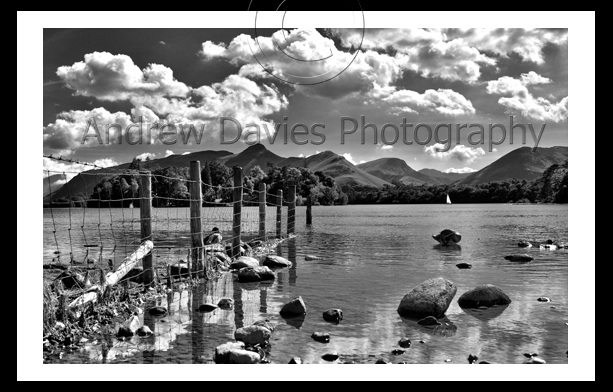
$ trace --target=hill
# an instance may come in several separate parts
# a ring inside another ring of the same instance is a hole
[[[440,181],[429,176],[427,174],[421,173],[411,168],[404,160],[397,158],[383,158],[360,164],[357,167],[372,175],[382,179],[390,183],[396,181],[406,184],[413,184],[420,185],[425,183],[432,184],[440,184]]]

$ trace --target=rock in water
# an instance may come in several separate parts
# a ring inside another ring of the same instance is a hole
[[[252,325],[255,326],[260,326],[266,328],[272,332],[274,332],[276,328],[277,327],[273,324],[267,319],[265,320],[259,320],[253,323]]]
[[[301,296],[299,296],[288,303],[284,305],[280,312],[281,315],[290,317],[295,316],[305,315],[307,311],[306,306]]]
[[[532,247],[532,244],[530,242],[523,240],[518,243],[519,248],[520,247],[527,248]]]
[[[438,318],[442,316],[448,308],[457,291],[456,286],[451,282],[443,278],[439,278],[429,279],[416,287],[403,297],[397,311],[401,317],[420,318],[431,316]]]
[[[235,331],[235,338],[237,341],[241,341],[249,345],[254,345],[258,344],[262,346],[267,344],[271,336],[271,331],[264,327],[256,325],[252,325],[252,326],[240,328]]]
[[[329,309],[324,312],[323,315],[324,320],[328,322],[337,323],[338,325],[343,318],[343,314],[342,310],[338,309]]]
[[[199,306],[199,311],[202,312],[211,312],[218,308],[217,307],[215,304],[206,303]]]
[[[505,259],[514,262],[529,262],[533,260],[534,259],[530,256],[526,254],[515,254],[513,255],[505,256]]]
[[[245,346],[244,342],[229,342],[219,346],[215,349],[214,362],[218,364],[230,364],[230,353],[233,351],[244,350]]]
[[[392,351],[393,356],[394,355],[398,355],[396,356],[404,354],[406,351],[407,350],[396,349]]]
[[[268,267],[271,268],[277,268],[290,267],[292,266],[292,262],[282,257],[273,255],[267,255],[263,263],[263,265]]]
[[[232,308],[234,304],[234,300],[229,298],[222,298],[217,305],[219,308],[224,309],[230,309]]]
[[[134,335],[134,332],[129,328],[125,326],[120,326],[117,332],[116,336],[119,337],[130,337]]]
[[[533,357],[522,363],[525,364],[546,364],[546,361],[538,357]]]
[[[288,364],[303,364],[302,359],[299,357],[293,357],[289,362]]]
[[[462,237],[458,232],[449,229],[445,229],[438,234],[431,236],[442,245],[446,246],[449,245],[453,245],[459,243]]]
[[[330,341],[330,335],[326,333],[316,332],[311,335],[312,339],[321,343],[329,343]]]
[[[463,308],[469,308],[490,307],[496,305],[507,305],[511,303],[511,299],[499,288],[489,284],[479,286],[463,294],[458,300],[458,304]]]
[[[137,335],[142,337],[143,336],[149,336],[153,334],[153,333],[149,327],[145,325],[146,326],[141,326],[136,332]]]
[[[474,364],[478,361],[478,357],[474,355],[472,355],[472,354],[468,356],[468,363],[470,364]]]
[[[251,351],[243,350],[234,350],[230,352],[229,359],[229,364],[255,364],[259,363],[261,359],[260,354]]]
[[[411,340],[407,338],[402,338],[398,343],[400,347],[405,348],[409,348],[411,345]]]
[[[468,269],[472,268],[472,265],[468,263],[458,263],[460,264],[456,264],[456,267],[460,269]]]
[[[310,255],[305,255],[305,260],[307,261],[318,260],[322,260],[323,258],[318,256]]]
[[[339,357],[338,353],[334,352],[335,353],[329,353],[322,356],[322,360],[323,359],[326,361],[332,362],[337,360]]]
[[[238,281],[242,283],[253,282],[257,282],[269,280],[274,280],[275,276],[273,272],[267,267],[263,266],[262,267],[258,266],[259,267],[248,267],[240,269],[238,273]]]
[[[378,359],[376,363],[377,364],[390,364],[390,362],[388,360],[384,359]]]
[[[161,307],[157,306],[159,307],[154,307],[150,308],[148,312],[149,312],[150,315],[159,316],[163,316],[167,314],[168,312],[166,308],[165,307]]]
[[[231,263],[229,267],[230,269],[239,270],[243,268],[252,267],[259,267],[259,262],[256,258],[245,256],[243,256],[238,258],[233,262]]]
[[[547,297],[539,297],[537,300],[537,301],[542,302],[551,302],[551,300]]]
[[[429,316],[418,321],[418,324],[424,326],[432,326],[441,325],[441,323],[439,323],[435,317]]]

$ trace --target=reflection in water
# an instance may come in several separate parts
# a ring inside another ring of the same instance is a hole
[[[297,329],[300,329],[304,323],[304,322],[306,318],[305,314],[300,316],[287,317],[283,317],[283,319],[287,324],[288,325],[293,327]]]
[[[494,319],[498,317],[506,310],[509,305],[505,305],[501,306],[494,306],[487,308],[476,308],[478,309],[462,308],[465,313],[482,321],[488,321]]]

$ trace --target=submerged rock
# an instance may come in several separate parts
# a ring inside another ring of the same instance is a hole
[[[530,256],[526,254],[512,254],[514,255],[505,256],[505,259],[514,262],[529,262],[533,260],[533,257]]]
[[[445,229],[436,235],[432,235],[432,238],[439,242],[440,244],[445,246],[449,245],[453,245],[459,243],[462,237],[458,232],[449,229]]]
[[[249,345],[263,345],[267,345],[272,333],[269,329],[258,325],[252,325],[252,326],[240,328],[235,331],[235,338],[237,341],[241,341]]]
[[[511,303],[511,299],[499,288],[490,284],[479,286],[463,294],[458,300],[458,304],[463,308],[470,308],[489,307],[497,305],[507,305]]]
[[[240,350],[244,350],[245,346],[244,342],[229,342],[216,347],[214,355],[214,362],[218,364],[230,364],[230,356],[231,352]]]
[[[241,256],[229,265],[229,268],[235,270],[239,270],[243,268],[252,267],[259,267],[259,261],[256,259],[252,257],[246,256]]]
[[[402,338],[398,343],[400,347],[405,348],[409,348],[411,345],[412,344],[410,339],[406,338]]]
[[[432,316],[428,316],[418,321],[418,324],[424,326],[435,326],[440,325],[442,324],[438,322],[436,318]]]
[[[280,312],[281,316],[298,316],[306,314],[307,311],[306,306],[301,296],[299,296],[291,301],[284,305]]]
[[[282,257],[273,255],[267,255],[263,263],[263,265],[271,268],[277,268],[290,267],[292,266],[292,262]]]
[[[242,283],[266,281],[267,280],[274,280],[275,276],[273,272],[267,267],[263,266],[262,267],[258,266],[259,267],[248,267],[240,269],[238,273],[238,281]]]
[[[398,313],[404,317],[409,317],[422,318],[427,316],[440,317],[446,312],[457,291],[456,286],[450,281],[440,278],[429,279],[413,289],[407,294],[403,298],[398,308]]]
[[[316,332],[314,332],[311,337],[312,337],[313,340],[323,343],[329,343],[330,341],[330,335],[326,333]]]
[[[323,312],[323,317],[325,321],[339,324],[340,322],[343,318],[343,311],[340,309],[330,309]]]

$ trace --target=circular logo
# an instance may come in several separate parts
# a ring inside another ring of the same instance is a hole
[[[272,36],[271,41],[261,42],[262,38],[258,36],[258,18],[260,13],[256,10],[254,28],[254,44],[248,43],[254,58],[264,71],[273,77],[284,82],[295,85],[315,85],[324,83],[341,75],[354,61],[360,51],[363,42],[365,29],[365,22],[364,13],[358,0],[357,2],[361,21],[359,43],[357,47],[352,46],[346,50],[329,49],[329,53],[309,53],[315,56],[304,56],[305,47],[301,45],[300,54],[296,54],[292,50],[292,44],[296,41],[287,32],[285,27],[288,11],[283,11],[280,23],[281,37],[279,33]],[[276,10],[280,10],[286,0],[282,0]],[[248,10],[252,10],[252,0]]]

